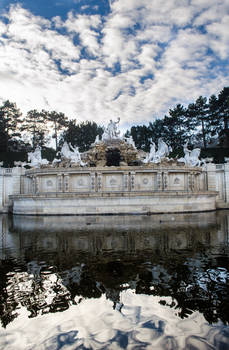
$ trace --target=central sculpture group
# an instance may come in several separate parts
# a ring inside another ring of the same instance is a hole
[[[152,163],[157,164],[163,161],[169,161],[168,155],[172,152],[172,148],[164,142],[162,138],[159,138],[157,147],[151,138],[150,152],[146,153],[142,151],[137,151],[132,135],[128,138],[120,137],[120,132],[118,129],[118,125],[120,121],[119,117],[116,122],[111,119],[104,131],[104,132],[100,141],[98,134],[95,140],[91,147],[95,147],[98,145],[104,144],[109,145],[109,150],[114,149],[118,150],[118,144],[125,145],[127,150],[136,156],[136,159],[132,159],[132,161],[138,161],[138,164],[146,165]],[[28,153],[28,165],[35,168],[42,167],[78,166],[82,167],[89,166],[89,153],[80,153],[78,147],[74,147],[65,141],[60,151],[56,153],[56,157],[50,164],[47,159],[42,159],[41,153],[41,149],[38,145],[34,152]],[[188,150],[188,143],[186,143],[183,148],[184,153],[184,157],[175,159],[176,162],[189,166],[200,166],[201,162],[199,158],[200,153],[200,149],[196,148],[192,150]]]

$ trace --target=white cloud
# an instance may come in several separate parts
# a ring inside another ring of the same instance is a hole
[[[94,55],[94,56],[98,56],[100,47],[98,40],[99,35],[97,31],[100,27],[101,23],[101,18],[97,15],[90,16],[88,15],[82,15],[74,16],[72,12],[70,12],[66,21],[63,25],[70,33],[74,33],[78,34],[82,45],[86,48],[87,48],[88,52]]]
[[[166,2],[162,0],[116,0],[111,2],[111,13],[103,19],[100,15],[76,15],[71,11],[64,22],[59,16],[49,20],[36,16],[19,6],[10,6],[7,25],[0,20],[0,99],[9,99],[16,102],[24,112],[35,108],[40,109],[44,108],[63,112],[70,117],[80,121],[91,120],[104,124],[108,118],[120,117],[123,125],[135,124],[150,121],[156,116],[161,116],[176,103],[189,103],[200,95],[208,96],[213,93],[218,93],[220,89],[229,84],[229,78],[221,68],[221,60],[228,59],[229,36],[227,28],[229,24],[229,7],[224,0],[215,1],[211,0],[171,0]],[[116,66],[120,66],[120,71],[115,71]],[[209,55],[209,48],[215,54]]]

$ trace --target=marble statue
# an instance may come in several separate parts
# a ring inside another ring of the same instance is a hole
[[[127,143],[127,144],[131,145],[136,149],[135,143],[132,136],[129,137],[125,139]]]
[[[184,157],[178,159],[178,162],[182,162],[189,166],[200,166],[201,162],[199,158],[200,153],[200,149],[198,148],[193,149],[192,151],[188,149],[187,145],[189,144],[187,143],[183,146],[184,156]]]
[[[27,165],[29,164],[26,162],[18,161],[14,161],[14,166],[17,167],[21,167],[22,168],[26,166]]]
[[[41,154],[41,149],[38,145],[33,152],[29,152],[28,155],[28,161],[30,162],[29,165],[36,168],[36,167],[40,167],[40,165],[47,165],[49,163],[47,159],[42,159]]]
[[[71,144],[67,145],[69,144],[65,141],[61,149],[60,154],[61,158],[65,158],[69,160],[70,160],[70,162],[78,164],[82,166],[83,166],[87,165],[83,162],[82,162],[80,153],[78,147],[73,147]]]
[[[171,150],[168,145],[164,142],[162,138],[159,138],[158,142],[158,146],[157,155],[160,159],[161,160],[163,158],[167,157],[171,151]]]
[[[94,144],[97,144],[101,142],[101,141],[99,137],[99,135],[97,135],[95,139]]]
[[[162,159],[168,156],[171,151],[171,148],[164,142],[162,138],[159,138],[158,143],[158,148],[156,152],[156,147],[155,143],[151,140],[150,151],[146,158],[145,158],[143,162],[146,163],[160,163]]]
[[[102,136],[102,140],[107,140],[118,139],[120,136],[120,131],[118,131],[117,125],[120,121],[120,117],[119,119],[118,117],[117,122],[113,122],[112,119],[111,119],[109,123],[105,129],[103,134]]]
[[[158,158],[156,156],[156,146],[154,142],[152,140],[151,142],[149,155],[148,153],[147,157],[142,161],[145,163],[150,163],[150,162],[154,163],[158,162]]]

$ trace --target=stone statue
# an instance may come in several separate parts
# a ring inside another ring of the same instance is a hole
[[[163,157],[164,158],[168,156],[171,150],[168,145],[164,142],[162,138],[159,138],[158,142],[158,146],[157,155],[160,159],[160,161]]]
[[[118,131],[117,125],[120,121],[120,117],[119,119],[118,117],[117,122],[113,122],[112,119],[111,119],[109,123],[105,129],[103,134],[102,136],[102,140],[110,140],[119,138],[120,134],[120,131]]]
[[[188,149],[187,145],[189,144],[187,143],[183,146],[184,156],[184,157],[178,159],[178,162],[182,162],[189,166],[200,166],[201,162],[199,159],[200,151],[200,149],[198,148],[193,149],[192,151]]]
[[[131,145],[136,149],[135,143],[132,136],[131,136],[127,138],[126,139],[127,144]]]
[[[29,165],[33,167],[39,167],[41,165],[47,165],[49,163],[47,159],[42,159],[41,154],[41,149],[38,145],[33,152],[29,152],[28,155],[28,160],[30,163]]]
[[[98,134],[95,139],[94,144],[97,144],[101,142]]]
[[[80,153],[78,147],[73,147],[71,144],[67,145],[69,144],[65,141],[61,149],[60,154],[61,158],[66,158],[64,159],[70,160],[71,163],[75,163],[81,165],[81,166],[85,166],[86,164],[82,162]]]
[[[143,161],[143,163],[147,163],[151,162],[154,163],[158,162],[158,158],[156,156],[156,146],[154,142],[152,141],[151,140],[150,150],[149,154],[147,156]]]
[[[156,152],[156,147],[155,143],[151,140],[150,151],[148,155],[144,160],[143,162],[146,163],[160,163],[162,159],[168,156],[171,151],[171,148],[164,142],[162,138],[159,138],[158,143],[158,149]]]
[[[64,158],[69,159],[71,158],[71,153],[68,143],[65,141],[62,147],[60,152],[60,156]]]

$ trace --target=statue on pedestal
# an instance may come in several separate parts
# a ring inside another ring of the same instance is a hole
[[[148,155],[144,160],[143,162],[146,163],[160,163],[162,159],[168,156],[171,151],[171,148],[164,142],[162,138],[159,138],[158,143],[158,148],[156,152],[156,147],[155,143],[151,140],[150,151]]]
[[[184,157],[178,159],[178,162],[182,162],[189,166],[200,166],[201,162],[199,159],[200,151],[200,149],[198,148],[193,149],[192,151],[188,149],[187,144],[188,146],[188,142],[185,142],[187,143],[183,146],[184,156]]]
[[[113,122],[111,118],[110,121],[106,128],[105,128],[104,132],[102,136],[102,140],[107,140],[118,139],[120,136],[120,131],[118,131],[117,124],[119,124],[120,120],[118,117],[117,122]]]
[[[70,144],[69,144],[65,141],[61,149],[60,154],[61,158],[66,158],[64,159],[70,160],[71,163],[75,163],[80,165],[81,166],[85,166],[86,164],[82,162],[80,153],[78,147],[74,147]]]
[[[49,163],[47,159],[42,159],[41,154],[41,149],[38,145],[33,152],[29,152],[28,155],[28,160],[30,163],[29,165],[33,167],[38,167],[42,165],[47,165]]]

